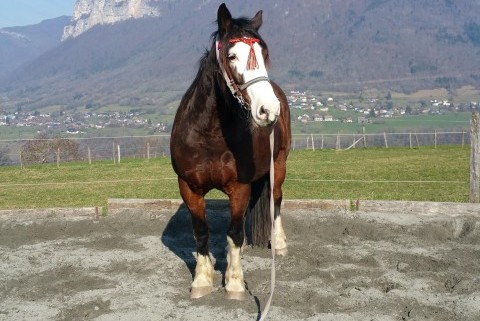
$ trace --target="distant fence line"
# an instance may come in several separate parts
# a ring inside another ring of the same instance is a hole
[[[164,135],[107,137],[79,138],[75,137],[44,139],[34,139],[0,140],[0,165],[25,165],[35,163],[57,163],[75,161],[91,161],[109,160],[116,162],[121,162],[122,158],[140,158],[147,159],[161,157],[169,157],[170,135]],[[403,147],[416,148],[424,146],[456,145],[469,146],[470,138],[468,131],[452,131],[446,132],[435,131],[431,132],[382,133],[368,134],[296,134],[292,135],[292,150],[306,150],[332,149],[343,150],[353,148],[378,147],[388,148],[393,147]]]
[[[440,132],[435,131],[431,132],[388,133],[388,132],[368,134],[364,133],[358,134],[296,134],[292,136],[292,149],[309,149],[313,150],[318,149],[346,149],[362,147],[405,147],[414,148],[424,146],[431,146],[435,147],[439,145],[462,145],[469,144],[470,138],[467,131],[458,131]]]

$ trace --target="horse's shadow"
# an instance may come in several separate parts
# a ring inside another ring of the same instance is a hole
[[[196,245],[194,237],[191,216],[185,204],[182,204],[176,211],[167,224],[162,234],[161,239],[162,243],[175,254],[184,261],[192,276],[194,277],[196,262]],[[214,269],[221,272],[223,277],[227,266],[226,253],[225,249],[227,245],[226,237],[226,233],[230,219],[228,207],[228,201],[222,200],[207,200],[207,221],[209,229],[209,251],[214,261]]]

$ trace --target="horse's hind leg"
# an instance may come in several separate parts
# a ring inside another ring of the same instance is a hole
[[[213,290],[213,279],[214,269],[208,251],[208,228],[206,220],[206,210],[204,197],[193,192],[185,181],[179,179],[180,193],[191,214],[197,250],[197,261],[194,279],[192,283],[191,294],[191,298],[194,299],[199,298],[208,294]]]
[[[244,184],[235,184],[231,193],[228,193],[230,201],[231,219],[230,225],[227,234],[228,249],[227,258],[227,269],[225,275],[225,289],[227,293],[227,298],[230,299],[243,300],[245,295],[244,277],[241,265],[241,254],[245,236],[244,233],[244,217],[246,209],[248,205],[250,192],[250,185]]]
[[[280,205],[275,205],[275,251],[276,255],[283,256],[285,256],[288,252],[288,251],[286,240],[286,236],[283,227],[281,219],[280,210]]]

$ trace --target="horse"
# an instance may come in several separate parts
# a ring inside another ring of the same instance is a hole
[[[205,195],[214,188],[229,196],[230,223],[227,230],[227,266],[224,276],[224,282],[227,299],[244,299],[245,290],[244,279],[240,258],[246,237],[245,224],[247,213],[251,224],[250,241],[253,246],[267,247],[274,236],[275,253],[284,256],[287,252],[286,237],[282,225],[280,211],[282,200],[282,187],[286,174],[286,164],[291,142],[290,115],[287,99],[280,87],[268,77],[269,54],[267,45],[258,32],[263,22],[261,9],[253,18],[233,18],[225,4],[220,4],[217,14],[218,30],[212,34],[212,44],[200,61],[197,75],[183,96],[175,116],[172,128],[170,147],[172,166],[178,177],[179,191],[184,203],[190,212],[197,252],[196,265],[190,292],[191,299],[203,297],[212,291],[214,269],[208,250],[209,233],[207,223]],[[269,145],[269,134],[274,131],[273,165],[274,179],[273,193],[275,213],[274,219],[275,235],[270,235],[271,220],[269,215],[270,191],[269,175],[272,156]]]

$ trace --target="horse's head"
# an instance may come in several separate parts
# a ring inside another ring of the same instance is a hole
[[[264,127],[275,123],[280,113],[280,103],[269,80],[267,71],[268,59],[268,47],[257,32],[262,24],[262,11],[258,12],[252,19],[233,19],[224,3],[218,8],[218,28],[216,46],[217,59],[225,81],[230,90],[244,108],[250,110],[253,121],[259,126]]]

